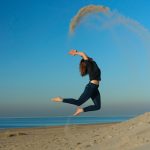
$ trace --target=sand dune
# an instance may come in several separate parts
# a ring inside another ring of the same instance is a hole
[[[149,112],[127,121],[120,123],[106,124],[84,125],[73,125],[67,126],[51,127],[37,128],[15,129],[11,129],[0,132],[0,150],[86,150],[142,150],[150,150],[150,112]]]

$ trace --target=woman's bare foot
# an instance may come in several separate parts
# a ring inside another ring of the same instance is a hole
[[[63,98],[59,97],[55,97],[51,99],[52,101],[57,102],[62,102]]]
[[[77,109],[75,113],[73,114],[74,116],[79,115],[80,115],[81,112],[83,112],[83,109],[79,107],[77,107]]]

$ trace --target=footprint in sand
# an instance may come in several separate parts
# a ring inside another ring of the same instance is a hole
[[[78,142],[77,145],[80,145],[82,143]]]
[[[8,137],[18,136],[16,135],[18,134],[13,133],[11,134],[9,134]]]
[[[92,146],[88,144],[89,145],[84,146],[87,148]]]
[[[94,143],[97,143],[97,140],[94,140]]]

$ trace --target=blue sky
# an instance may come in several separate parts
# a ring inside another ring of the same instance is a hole
[[[83,78],[79,75],[79,65],[80,57],[73,57],[68,55],[68,51],[73,48],[86,52],[90,57],[94,58],[101,69],[102,73],[102,81],[99,89],[101,93],[102,101],[102,109],[98,111],[84,113],[85,116],[99,116],[122,115],[136,115],[150,110],[150,96],[149,92],[150,84],[150,78],[149,80],[150,71],[149,67],[150,61],[149,43],[144,38],[140,37],[135,33],[129,30],[124,25],[117,25],[107,29],[99,30],[89,26],[92,20],[92,16],[88,18],[77,28],[73,37],[68,37],[69,25],[71,19],[81,7],[91,4],[102,5],[109,7],[112,11],[116,11],[129,18],[136,20],[148,30],[150,30],[150,23],[148,14],[150,2],[146,0],[71,0],[67,1],[63,0],[57,0],[53,1],[49,0],[12,0],[0,1],[0,117],[21,117],[44,116],[68,116],[73,114],[76,108],[75,106],[67,104],[50,102],[49,98],[57,96],[78,98],[83,91],[85,86],[88,82],[88,76]],[[91,99],[82,106],[92,104]],[[99,27],[101,24],[92,23]]]

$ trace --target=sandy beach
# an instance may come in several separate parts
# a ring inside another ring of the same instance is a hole
[[[0,131],[0,150],[86,150],[142,150],[150,150],[150,112],[141,115],[137,117],[124,122],[118,123],[97,124],[89,125],[72,125],[52,127],[34,128],[10,129]]]

